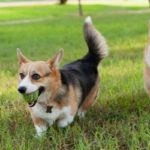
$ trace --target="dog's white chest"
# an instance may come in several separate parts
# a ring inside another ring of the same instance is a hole
[[[34,115],[45,120],[49,123],[51,124],[56,120],[60,118],[64,117],[71,114],[70,107],[68,107],[66,106],[61,109],[53,107],[51,110],[51,112],[47,112],[47,109],[41,106],[41,105],[37,103],[34,107],[31,108]]]

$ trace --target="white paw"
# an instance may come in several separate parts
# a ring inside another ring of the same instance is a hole
[[[68,123],[66,120],[59,120],[57,126],[58,124],[58,127],[64,128],[65,127],[69,124]]]
[[[80,119],[84,118],[85,116],[85,112],[84,112],[80,110],[79,110],[77,114]]]
[[[44,135],[46,133],[47,127],[48,126],[39,126],[35,125],[36,131],[37,132],[36,137],[40,137]]]
[[[71,115],[70,117],[59,120],[58,121],[58,125],[57,123],[58,127],[59,127],[63,128],[70,124],[73,120],[73,117]]]

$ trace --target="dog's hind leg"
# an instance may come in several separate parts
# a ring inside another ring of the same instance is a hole
[[[91,106],[96,102],[96,98],[98,94],[99,86],[99,78],[98,78],[94,86],[91,90],[89,94],[87,96],[82,105],[79,107],[77,115],[80,117],[78,118],[83,118],[84,117],[86,112],[90,106]]]

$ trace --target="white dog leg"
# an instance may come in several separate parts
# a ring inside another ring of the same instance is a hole
[[[35,128],[37,133],[37,137],[41,137],[43,134],[44,136],[44,134],[47,130],[47,126],[46,125],[42,125],[38,126],[40,125],[35,125]]]
[[[58,120],[58,125],[57,123],[58,127],[59,127],[63,128],[67,126],[68,125],[73,122],[74,117],[70,115],[71,116],[68,116],[62,119]]]

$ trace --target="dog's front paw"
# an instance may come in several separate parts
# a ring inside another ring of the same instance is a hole
[[[63,128],[67,126],[68,124],[69,123],[65,120],[59,120],[57,124],[59,126],[57,127]]]
[[[63,119],[57,121],[59,122],[57,123],[58,127],[64,128],[65,127],[70,124],[73,120],[73,116],[68,117]]]
[[[38,138],[44,136],[47,130],[47,126],[39,126],[35,125],[36,131],[37,133],[35,137]]]
[[[85,116],[85,112],[81,110],[80,111],[79,109],[77,114],[80,119],[84,118]]]

